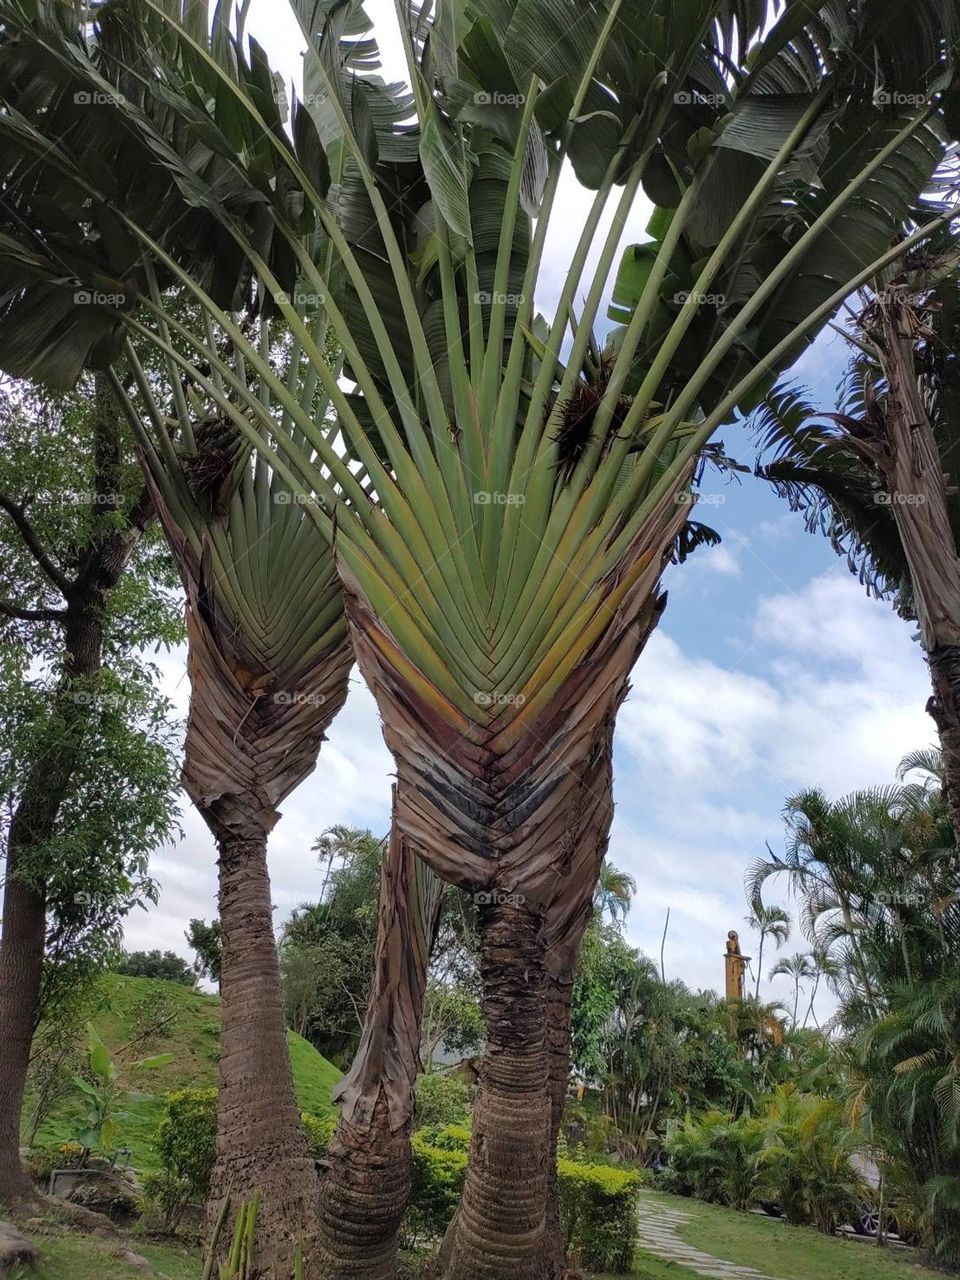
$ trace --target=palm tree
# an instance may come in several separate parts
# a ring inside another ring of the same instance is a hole
[[[960,505],[951,477],[960,430],[960,282],[955,244],[947,238],[905,270],[880,276],[846,333],[855,349],[839,413],[823,414],[796,388],[786,387],[772,393],[756,418],[765,449],[776,456],[759,470],[805,516],[810,529],[827,531],[833,544],[873,593],[893,599],[900,614],[918,622],[934,691],[926,707],[937,724],[958,842],[960,835]]]
[[[328,11],[295,3],[307,45],[304,104],[294,114],[293,139],[264,125],[265,86],[238,86],[226,64],[239,56],[223,25],[210,55],[195,22],[149,13],[160,30],[149,56],[150,79],[163,81],[162,112],[180,119],[179,147],[157,147],[150,106],[114,108],[240,247],[314,369],[337,414],[337,437],[318,429],[214,295],[178,261],[179,246],[159,247],[164,265],[282,403],[282,420],[267,415],[214,345],[181,331],[155,295],[143,301],[152,333],[164,322],[190,347],[176,361],[305,500],[336,553],[358,661],[376,698],[397,769],[396,827],[438,875],[478,895],[487,1039],[464,1194],[444,1262],[459,1277],[540,1274],[550,1122],[544,1004],[546,913],[592,892],[597,866],[573,859],[568,834],[636,655],[663,567],[687,521],[687,498],[704,446],[762,381],[787,365],[844,297],[953,216],[937,208],[924,226],[892,244],[944,153],[939,108],[877,112],[861,69],[878,65],[887,85],[917,95],[916,65],[942,75],[957,29],[947,0],[927,0],[897,16],[868,0],[841,12],[829,4],[810,26],[759,32],[754,5],[694,0],[620,23],[617,2],[562,15],[547,3],[508,3],[399,13],[413,95],[395,92],[370,75],[376,56],[358,3]],[[596,196],[550,324],[537,320],[533,301],[561,173],[567,159]],[[255,221],[194,163],[190,147],[204,130],[235,183],[255,147],[284,168]],[[26,297],[38,307],[64,269],[50,242],[21,246],[22,226],[36,224],[31,188],[14,185],[18,199],[2,261],[32,281]],[[593,332],[624,224],[644,181],[662,204],[649,245],[628,252],[619,274],[614,317],[624,323],[601,350]],[[69,154],[21,111],[14,142],[102,204],[101,171],[80,137]],[[323,298],[353,389],[343,386],[261,247],[266,243],[299,269],[298,290]],[[614,190],[620,191],[609,232],[597,230]],[[599,233],[598,268],[584,274]],[[587,297],[580,317],[572,309],[581,284]]]
[[[770,970],[769,976],[770,980],[778,976],[786,976],[793,980],[794,987],[794,999],[791,1023],[794,1031],[798,1025],[799,1000],[803,982],[816,977],[816,968],[809,954],[799,952],[789,957],[781,957]]]
[[[593,903],[594,911],[601,916],[609,913],[611,921],[625,920],[637,888],[636,880],[632,876],[616,867],[608,859],[603,860],[596,885]]]
[[[789,939],[791,928],[791,917],[787,911],[778,906],[767,906],[755,900],[750,902],[750,913],[746,918],[746,923],[751,927],[757,929],[760,935],[760,942],[757,961],[757,973],[754,997],[759,1001],[759,988],[762,975],[762,969],[764,945],[767,937],[772,938],[778,950]]]

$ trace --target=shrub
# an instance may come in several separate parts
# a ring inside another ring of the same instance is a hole
[[[324,1158],[337,1126],[338,1118],[334,1112],[320,1118],[305,1112],[300,1115],[305,1130],[311,1155],[315,1162]]]
[[[632,1264],[638,1199],[642,1178],[638,1172],[562,1159],[558,1163],[558,1174],[561,1227],[567,1247],[586,1268],[616,1274],[628,1273]],[[471,1130],[464,1125],[446,1125],[416,1132],[413,1138],[413,1180],[411,1200],[404,1223],[405,1244],[441,1239],[454,1214],[462,1192]]]
[[[580,1265],[590,1271],[624,1274],[630,1272],[633,1261],[639,1195],[642,1179],[637,1172],[612,1167],[561,1160],[558,1164],[558,1182],[561,1225],[568,1251],[576,1257]]]
[[[464,1080],[454,1072],[430,1072],[419,1077],[416,1083],[416,1123],[418,1128],[450,1124],[462,1124],[468,1120],[470,1113],[470,1091]]]
[[[404,1233],[409,1242],[434,1240],[442,1237],[458,1205],[463,1185],[467,1162],[467,1151],[433,1146],[420,1131],[412,1135],[413,1165],[411,1199],[404,1222]]]
[[[206,1201],[216,1152],[216,1117],[217,1089],[184,1089],[168,1096],[164,1117],[157,1129],[155,1144],[161,1167],[159,1172],[148,1174],[143,1181],[146,1198],[161,1213],[166,1229],[175,1229],[188,1203]],[[319,1117],[303,1112],[301,1116],[313,1160],[321,1160],[325,1155],[337,1124],[336,1114]]]
[[[670,1167],[660,1176],[664,1189],[743,1210],[755,1204],[755,1174],[757,1158],[764,1143],[764,1125],[749,1116],[736,1120],[722,1112],[710,1111],[698,1117],[688,1116],[683,1125],[669,1140],[667,1146],[670,1156]]]
[[[52,1146],[38,1148],[30,1152],[25,1161],[25,1166],[32,1179],[39,1185],[45,1188],[54,1169],[69,1169],[81,1167],[85,1161],[85,1150],[79,1143],[68,1142]]]
[[[159,1174],[150,1174],[144,1183],[147,1198],[161,1210],[166,1228],[174,1228],[187,1205],[194,1201],[206,1201],[216,1151],[216,1088],[182,1090],[168,1096],[164,1116],[156,1132],[156,1148],[161,1167]]]

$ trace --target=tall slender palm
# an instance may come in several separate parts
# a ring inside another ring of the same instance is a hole
[[[796,1030],[798,1025],[799,1001],[803,982],[815,978],[817,969],[808,953],[798,952],[789,957],[781,957],[770,970],[769,976],[771,980],[778,976],[790,977],[794,985],[794,1000],[791,1021],[792,1028]]]
[[[927,707],[938,728],[957,838],[960,842],[960,500],[957,495],[955,451],[960,438],[960,281],[955,244],[934,242],[934,248],[906,271],[882,275],[846,332],[857,349],[847,376],[841,412],[824,414],[798,389],[787,387],[771,394],[757,418],[765,449],[776,456],[760,472],[806,516],[808,528],[827,531],[834,545],[872,591],[893,599],[902,615],[917,620],[934,690]]]
[[[605,858],[601,865],[594,894],[594,910],[601,915],[609,914],[611,920],[625,919],[637,889],[637,884],[634,877],[616,867]]]
[[[285,211],[268,200],[255,233],[191,161],[189,147],[156,152],[242,249],[304,350],[337,411],[337,440],[317,428],[209,291],[168,253],[163,262],[284,404],[285,419],[270,419],[209,342],[176,357],[187,376],[213,389],[233,423],[315,506],[310,512],[335,548],[358,660],[375,695],[397,766],[396,827],[440,876],[484,896],[479,917],[487,1040],[464,1195],[448,1254],[448,1272],[462,1278],[542,1273],[550,1120],[544,1004],[546,912],[583,891],[567,836],[642,638],[640,623],[655,596],[662,566],[686,520],[685,498],[703,446],[761,381],[789,363],[847,293],[952,218],[952,209],[931,209],[929,223],[892,243],[944,152],[939,107],[876,111],[863,68],[877,66],[900,98],[918,93],[918,65],[942,84],[956,35],[956,12],[946,0],[928,0],[896,15],[878,1],[824,8],[805,28],[795,13],[766,33],[754,3],[696,0],[645,11],[506,0],[493,6],[398,10],[413,95],[397,94],[372,77],[376,55],[359,5],[293,4],[307,43],[305,107],[294,114],[293,141],[264,126],[261,95],[242,92],[189,25],[149,8],[162,30],[149,58],[151,80],[163,80],[162,111],[180,113],[183,139],[213,137],[230,173],[243,169],[250,142],[275,150],[302,199]],[[565,161],[597,192],[550,325],[535,319],[534,294]],[[306,290],[323,297],[354,389],[344,388],[260,248],[262,236],[288,247]],[[616,317],[625,322],[600,351],[593,332],[626,219],[643,182],[662,204],[650,245],[627,254],[618,280]],[[84,150],[66,155],[36,122],[15,119],[17,139],[96,200],[106,196]],[[14,221],[3,261],[54,289],[51,243],[23,245]],[[163,299],[144,300],[149,322],[124,321],[162,338]],[[130,128],[151,137],[151,114],[117,106]],[[619,189],[610,232],[599,231],[604,207]],[[579,318],[572,305],[582,283],[587,297]],[[358,466],[377,494],[375,504],[356,475]],[[598,269],[584,273],[599,236]]]
[[[785,909],[774,905],[768,906],[754,900],[750,904],[750,912],[746,919],[747,924],[758,931],[760,939],[757,961],[757,972],[754,998],[759,1001],[759,989],[762,975],[763,955],[766,940],[771,937],[778,950],[789,939],[791,928],[791,916]]]

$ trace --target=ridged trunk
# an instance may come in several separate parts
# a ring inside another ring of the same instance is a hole
[[[927,710],[935,721],[940,739],[947,796],[958,845],[960,847],[960,645],[934,646],[927,654],[934,693],[927,705]]]
[[[256,1239],[257,1263],[264,1275],[284,1280],[292,1276],[296,1246],[301,1242],[308,1255],[316,1201],[317,1177],[298,1112],[285,1029],[279,959],[273,932],[272,904],[266,858],[267,834],[256,830],[246,837],[232,832],[219,837],[219,905],[223,939],[219,1081],[217,1108],[217,1152],[212,1182],[215,1192],[208,1205],[208,1220],[215,1221],[226,1192],[235,1206],[261,1193]]]
[[[960,558],[948,511],[944,465],[917,375],[915,348],[916,318],[908,298],[891,289],[881,293],[878,303],[883,339],[878,351],[888,389],[883,435],[878,448],[872,444],[862,446],[881,468],[908,564],[922,642],[929,661],[934,694],[927,706],[940,732],[948,796],[957,844],[960,848],[960,650]]]
[[[349,1073],[341,1081],[334,1096],[341,1102],[340,1121],[323,1166],[315,1263],[316,1274],[331,1280],[350,1277],[387,1280],[396,1275],[399,1226],[410,1196],[412,1172],[411,1136],[415,1082],[419,1064],[420,1027],[429,959],[442,905],[442,883],[416,857],[394,823],[381,868],[378,927],[372,987],[361,1042]]]
[[[545,1275],[546,1208],[551,1107],[548,1086],[546,1041],[544,913],[497,891],[479,910],[480,958],[486,1041],[481,1061],[478,1097],[474,1107],[472,1136],[464,1189],[444,1273],[453,1280],[538,1280]]]
[[[20,1160],[20,1130],[22,1106],[35,1030],[39,1019],[46,932],[47,894],[43,878],[27,874],[32,849],[42,846],[54,835],[61,807],[67,795],[82,745],[82,726],[87,716],[85,701],[69,696],[73,680],[94,677],[101,664],[103,636],[102,619],[105,591],[97,583],[69,603],[65,635],[66,669],[63,683],[58,690],[52,715],[59,727],[33,767],[22,792],[9,829],[0,950],[0,1031],[4,1051],[0,1055],[0,1203],[10,1209],[29,1207],[35,1199],[33,1185]]]

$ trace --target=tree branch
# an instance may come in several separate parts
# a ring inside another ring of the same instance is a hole
[[[71,585],[70,581],[55,564],[42,545],[25,512],[24,506],[15,502],[8,494],[0,492],[0,508],[6,511],[14,523],[25,545],[33,558],[53,584],[65,595],[69,590]]]
[[[42,609],[28,609],[22,608],[5,599],[0,598],[0,614],[12,619],[30,622],[50,621],[55,622],[62,621],[66,616],[66,610]]]

